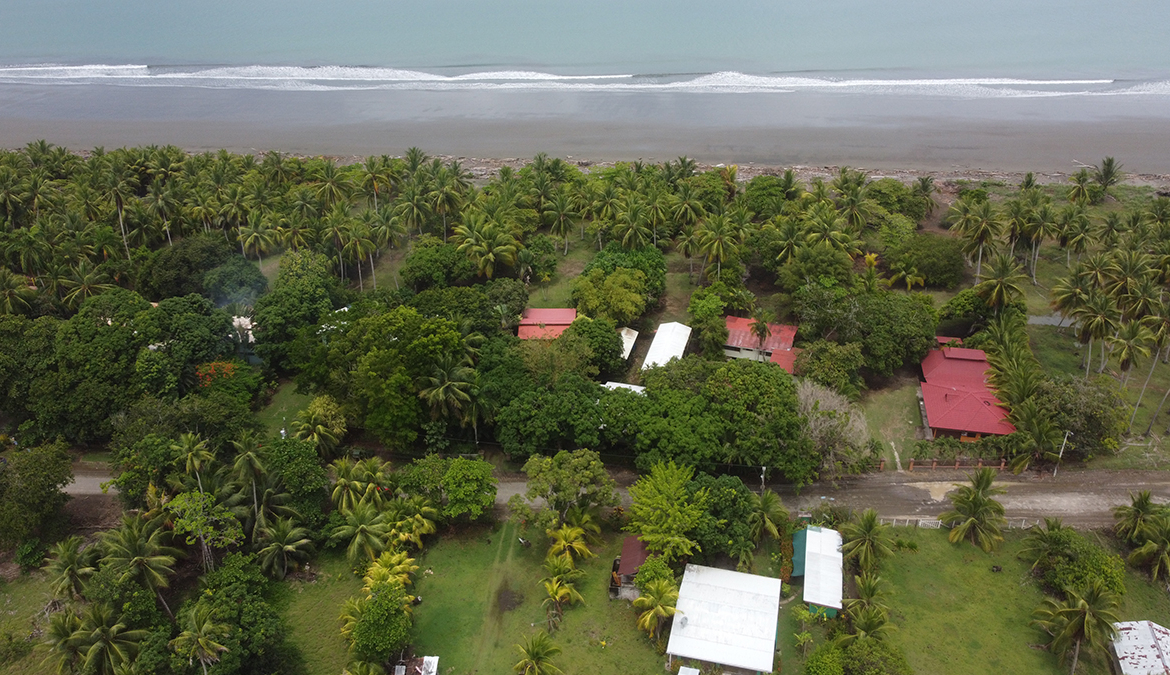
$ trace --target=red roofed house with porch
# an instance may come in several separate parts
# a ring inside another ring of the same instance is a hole
[[[797,330],[797,326],[778,324],[769,324],[769,334],[762,347],[758,338],[751,330],[753,319],[726,315],[725,319],[728,335],[724,351],[726,356],[733,358],[740,358],[756,360],[763,360],[762,355],[792,374],[795,355],[801,350],[794,350],[793,345]]]
[[[952,436],[964,441],[974,441],[986,435],[1006,435],[1016,430],[1007,419],[1008,413],[987,384],[988,361],[983,350],[952,347],[943,347],[929,352],[922,362],[923,377],[925,381],[921,383],[921,395],[925,424],[933,436]]]
[[[518,338],[523,339],[554,339],[562,334],[577,317],[577,310],[570,308],[530,308],[523,311],[518,331]]]

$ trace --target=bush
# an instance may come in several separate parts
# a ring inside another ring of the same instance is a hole
[[[423,235],[416,240],[410,253],[406,258],[400,271],[400,276],[407,285],[418,291],[437,286],[446,286],[467,283],[476,276],[476,268],[466,255],[459,253],[456,246],[452,244],[446,244],[436,237],[429,235]]]
[[[820,645],[807,659],[803,671],[805,675],[845,675],[843,663],[843,655],[840,649],[830,643]]]
[[[1088,587],[1093,580],[1099,580],[1110,590],[1119,595],[1125,595],[1125,565],[1120,556],[1109,553],[1074,530],[1067,528],[1051,534],[1059,541],[1058,552],[1038,562],[1037,569],[1048,586],[1061,592]]]
[[[648,287],[645,274],[638,269],[620,268],[610,272],[594,267],[571,281],[572,302],[582,314],[596,318],[612,320],[618,324],[625,325],[640,317],[646,308]]]
[[[594,269],[602,269],[607,276],[619,268],[641,271],[645,276],[646,294],[655,300],[659,299],[665,292],[666,270],[665,258],[662,252],[653,246],[634,250],[625,250],[616,242],[611,242],[585,266],[582,275],[586,275]]]
[[[880,220],[878,228],[879,239],[883,247],[888,250],[898,246],[915,235],[917,228],[915,224],[908,218],[899,214],[890,214],[889,216]]]
[[[636,587],[641,591],[645,590],[651,582],[658,580],[668,580],[674,583],[675,577],[674,573],[664,558],[660,555],[655,554],[648,557],[639,568],[634,581]]]
[[[825,340],[818,340],[807,345],[795,359],[795,374],[834,390],[852,400],[857,400],[865,382],[859,373],[865,363],[860,344],[852,343],[841,345]]]
[[[564,333],[579,336],[587,342],[592,352],[591,364],[597,368],[600,378],[609,379],[624,370],[626,364],[622,357],[623,351],[623,343],[622,338],[613,322],[604,318],[591,319],[583,315],[576,319]]]
[[[244,406],[251,408],[264,385],[264,378],[258,369],[249,366],[237,359],[227,361],[215,361],[202,364],[196,367],[196,373],[200,393],[207,394],[218,392]]]
[[[869,183],[866,187],[867,196],[891,214],[898,214],[907,218],[915,224],[923,220],[927,216],[928,204],[926,199],[916,194],[911,188],[894,178],[884,178]]]
[[[954,237],[925,234],[914,234],[887,252],[887,264],[900,264],[917,269],[924,279],[925,285],[931,287],[952,288],[961,282],[964,269],[964,261],[961,241]]]
[[[15,633],[7,632],[0,635],[0,664],[12,664],[24,658],[33,651],[34,643],[31,639],[25,639],[19,638]]]
[[[174,245],[149,253],[139,269],[136,281],[136,289],[146,298],[155,301],[170,297],[192,294],[203,294],[205,290],[203,282],[207,272],[222,265],[235,255],[234,249],[224,238],[213,235],[199,235],[181,240]]]
[[[1106,376],[1099,376],[1088,381],[1074,376],[1066,379],[1050,379],[1042,382],[1035,396],[1038,407],[1059,429],[1072,431],[1064,455],[1086,460],[1098,454],[1117,452],[1127,424],[1127,405],[1121,394],[1120,387],[1114,379]]]
[[[40,568],[45,561],[46,549],[39,539],[34,537],[26,540],[16,547],[14,559],[22,571],[28,572]]]
[[[842,661],[844,675],[913,675],[913,672],[900,648],[888,642],[875,640],[856,640],[844,649]]]
[[[353,629],[351,638],[354,652],[364,660],[379,663],[387,661],[404,647],[409,639],[411,627],[411,617],[405,612],[406,595],[401,583],[381,582],[371,589],[369,598],[363,603],[361,615]]]
[[[973,204],[976,204],[988,201],[989,197],[987,190],[983,188],[976,188],[964,187],[959,190],[958,197],[961,200],[966,200]]]

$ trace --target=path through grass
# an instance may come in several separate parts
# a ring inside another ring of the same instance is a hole
[[[895,443],[903,467],[905,467],[912,455],[916,431],[921,425],[921,416],[917,400],[918,383],[916,378],[907,376],[893,382],[883,389],[867,392],[862,397],[861,404],[866,416],[871,436],[882,443],[882,456],[887,459],[887,469],[894,469],[894,455],[891,442]]]
[[[279,435],[280,429],[287,424],[291,424],[297,413],[306,407],[311,400],[310,396],[296,392],[296,385],[287,381],[281,384],[268,405],[257,413],[257,418],[265,425],[267,432],[271,435]]]

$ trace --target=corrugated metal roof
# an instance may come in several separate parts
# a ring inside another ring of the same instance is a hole
[[[984,353],[980,350],[958,350],[951,348],[944,348],[928,352],[921,364],[925,380],[934,384],[952,386],[961,384],[967,386],[984,386],[986,381],[986,372],[990,368],[985,358],[971,358],[969,353],[966,358],[951,357],[947,355],[956,351]]]
[[[817,526],[808,526],[805,541],[804,588],[803,597],[805,602],[825,607],[842,609],[843,585],[843,557],[841,551],[842,539],[840,534],[834,530]]]
[[[1170,630],[1150,621],[1115,622],[1114,626],[1118,634],[1112,645],[1120,667],[1121,675],[1170,675]]]
[[[634,348],[639,332],[627,327],[623,327],[617,330],[622,338],[623,346],[623,360],[628,359]]]
[[[794,374],[794,366],[796,357],[803,349],[795,348],[790,350],[777,350],[772,352],[769,360],[773,363],[780,365],[786,371],[791,374]]]
[[[548,325],[557,324],[569,325],[577,318],[577,310],[570,308],[530,308],[524,310],[521,317],[520,325],[531,325],[544,324]]]
[[[527,340],[532,339],[546,339],[550,340],[559,337],[570,326],[567,324],[543,324],[539,325],[521,325],[518,329],[518,335],[519,339]]]
[[[684,354],[691,331],[691,327],[675,322],[662,323],[658,328],[643,364],[642,369],[664,365],[673,358],[681,358]]]
[[[759,339],[751,331],[753,319],[731,316],[726,316],[725,321],[728,332],[728,337],[726,345],[744,349],[760,349]],[[763,351],[770,352],[778,349],[787,350],[792,348],[797,330],[796,326],[769,323],[769,337],[764,341]]]
[[[610,381],[603,384],[602,386],[610,390],[623,389],[629,390],[641,394],[645,392],[645,388],[646,387],[632,384]]]
[[[990,390],[982,387],[947,386],[923,382],[921,387],[929,428],[972,433],[1000,435],[1010,434],[1016,429],[1008,420],[1008,412]]]
[[[779,579],[696,565],[687,565],[681,586],[667,650],[668,654],[754,671],[772,672],[773,668],[781,586]]]
[[[621,556],[621,560],[618,571],[620,575],[634,575],[649,556],[649,552],[646,548],[644,543],[635,536],[627,536],[623,541]]]

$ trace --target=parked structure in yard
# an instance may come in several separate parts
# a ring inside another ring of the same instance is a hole
[[[838,531],[811,525],[793,534],[793,568],[792,577],[804,577],[803,601],[821,608],[828,617],[835,617],[843,605],[843,571],[842,538]]]
[[[674,358],[680,358],[684,355],[691,332],[691,327],[677,322],[662,323],[658,328],[642,366],[643,369],[664,365]]]
[[[530,308],[523,311],[518,331],[518,338],[523,339],[554,339],[562,334],[577,317],[577,310],[570,308]]]
[[[1170,675],[1170,630],[1153,622],[1144,620],[1142,621],[1121,622],[1113,624],[1118,633],[1111,645],[1113,671],[1118,675]]]
[[[759,339],[751,330],[754,321],[749,318],[726,316],[725,320],[728,336],[724,349],[724,354],[730,358],[739,358],[763,361],[769,360],[780,365],[791,373],[795,355],[800,350],[792,350],[797,330],[796,326],[780,324],[768,324],[769,334],[761,346]]]
[[[1004,435],[1012,433],[1016,428],[1007,420],[1009,414],[987,384],[987,372],[989,368],[985,351],[958,347],[942,346],[929,352],[922,362],[923,381],[920,386],[920,396],[924,427],[928,430],[928,439],[939,435],[955,437],[962,441],[975,441],[986,435]]]
[[[649,555],[644,543],[635,536],[628,536],[624,539],[621,553],[614,561],[611,574],[610,593],[610,599],[634,600],[639,596],[639,592],[634,583],[636,574]]]
[[[620,335],[623,343],[623,360],[628,360],[633,351],[639,333],[631,328],[627,327],[623,327],[618,329]]]
[[[680,589],[667,649],[668,667],[675,657],[720,666],[724,673],[773,673],[781,589],[781,579],[748,574],[691,564],[686,567]]]

